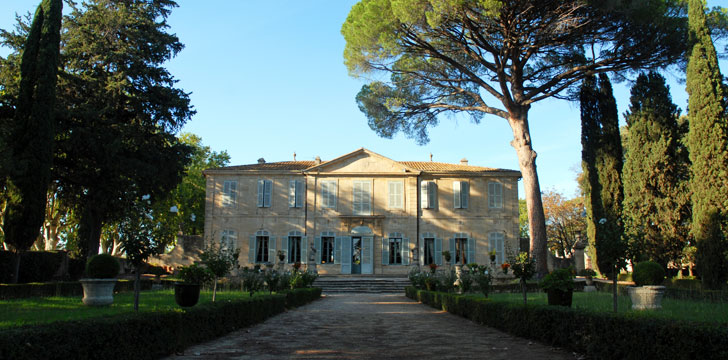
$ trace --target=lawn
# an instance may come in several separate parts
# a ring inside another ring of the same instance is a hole
[[[728,324],[728,306],[724,303],[715,303],[690,300],[683,300],[663,298],[662,303],[662,310],[638,311],[631,310],[631,302],[628,296],[618,296],[618,312],[629,316],[665,318],[678,320],[707,322]],[[574,292],[572,308],[598,312],[612,312],[612,294],[603,292]],[[522,294],[516,293],[496,293],[489,296],[493,301],[502,301],[522,303],[523,299]],[[541,293],[528,293],[528,304],[547,304],[547,294]]]
[[[82,304],[80,296],[72,297],[43,297],[0,301],[0,329],[26,325],[85,319],[94,317],[111,316],[133,313],[133,306],[134,296],[133,292],[122,292],[114,295],[114,302],[111,306],[99,307],[86,306]],[[139,312],[168,311],[184,311],[175,302],[173,289],[154,291],[145,291],[140,294]],[[224,292],[218,291],[216,301],[224,301],[249,297],[248,293],[243,293],[238,291]],[[198,305],[211,302],[212,296],[212,291],[202,291]]]

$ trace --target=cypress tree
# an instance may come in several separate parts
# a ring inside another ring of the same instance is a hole
[[[696,264],[704,285],[713,288],[724,285],[728,274],[725,270],[726,256],[728,247],[722,237],[712,235],[719,232],[713,228],[725,222],[728,206],[728,135],[722,80],[715,48],[706,25],[705,4],[704,0],[690,0],[688,7],[689,31],[691,47],[687,70],[687,91],[689,96],[688,112],[689,120],[688,148],[690,153],[692,202],[693,214],[691,232],[697,244]],[[716,242],[711,245],[706,242]]]
[[[629,134],[623,175],[625,196],[624,209],[625,231],[630,243],[630,250],[634,260],[649,259],[659,263],[666,268],[668,264],[679,260],[687,243],[690,219],[689,166],[687,151],[681,142],[682,134],[678,125],[679,109],[672,101],[669,90],[664,78],[655,71],[648,74],[640,74],[631,91],[630,106],[625,116],[627,121]]]
[[[590,254],[595,261],[600,272],[610,274],[614,282],[614,311],[617,311],[616,283],[617,272],[623,264],[625,249],[622,239],[623,227],[621,218],[622,214],[623,190],[621,175],[623,164],[621,140],[618,123],[618,113],[610,82],[606,74],[600,74],[598,81],[592,77],[585,80],[580,93],[582,128],[582,165],[586,181],[587,232],[590,244]]]
[[[27,250],[37,238],[43,221],[46,202],[46,194],[51,178],[51,165],[53,157],[55,129],[55,118],[54,114],[56,81],[59,59],[60,33],[62,14],[62,0],[43,0],[37,9],[25,45],[21,63],[21,79],[13,125],[7,146],[13,159],[8,170],[7,187],[7,207],[4,217],[5,240],[19,253]],[[18,281],[19,255],[16,261],[15,276],[14,281]]]

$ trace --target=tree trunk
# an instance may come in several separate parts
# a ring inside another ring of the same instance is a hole
[[[613,267],[612,272],[612,281],[613,287],[612,291],[613,299],[613,311],[616,313],[618,310],[618,291],[617,287],[618,285],[617,281],[618,275],[617,267],[616,263]]]
[[[89,199],[84,206],[79,223],[79,247],[81,251],[81,256],[84,261],[90,257],[99,253],[100,240],[103,224],[103,220],[100,212],[96,209],[93,200]]]
[[[511,111],[509,123],[513,132],[513,139],[510,143],[516,150],[522,175],[529,220],[530,252],[536,263],[536,271],[539,278],[548,273],[547,260],[547,238],[544,213],[539,182],[536,167],[536,153],[532,147],[527,115],[528,108],[517,111]]]
[[[138,311],[139,304],[140,286],[140,281],[141,265],[137,265],[136,267],[135,265],[135,272],[134,293],[134,311]]]
[[[217,281],[217,277],[214,277],[213,292],[212,298],[212,302],[215,302],[216,296]]]
[[[16,249],[16,253],[14,267],[14,274],[12,278],[12,283],[14,284],[18,284],[19,282],[19,273],[21,257],[22,251]]]
[[[525,278],[521,278],[521,280],[520,280],[523,296],[524,306],[528,305],[527,304],[527,286]]]

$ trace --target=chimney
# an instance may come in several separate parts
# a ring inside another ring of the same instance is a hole
[[[466,158],[462,158],[460,161],[460,165],[464,165],[467,166],[468,164],[468,160]]]
[[[296,154],[294,151],[293,156],[293,161],[296,161]]]
[[[430,160],[431,163],[433,160],[433,154],[431,153],[429,154]]]
[[[266,162],[264,158],[260,158],[257,160],[258,164],[264,164]]]
[[[322,161],[321,160],[320,156],[316,156],[315,161],[315,165],[317,165],[321,164]]]

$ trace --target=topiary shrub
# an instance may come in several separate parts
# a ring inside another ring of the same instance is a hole
[[[546,275],[539,283],[539,287],[545,291],[553,290],[557,290],[566,292],[574,289],[574,277],[572,273],[571,268],[561,268],[563,269],[558,269]]]
[[[636,286],[655,285],[662,285],[665,275],[665,270],[658,263],[650,261],[645,261],[636,264],[632,274],[632,278]]]
[[[100,254],[91,257],[86,265],[86,276],[89,278],[99,279],[108,278],[114,278],[118,275],[120,268],[118,260],[109,254]]]

